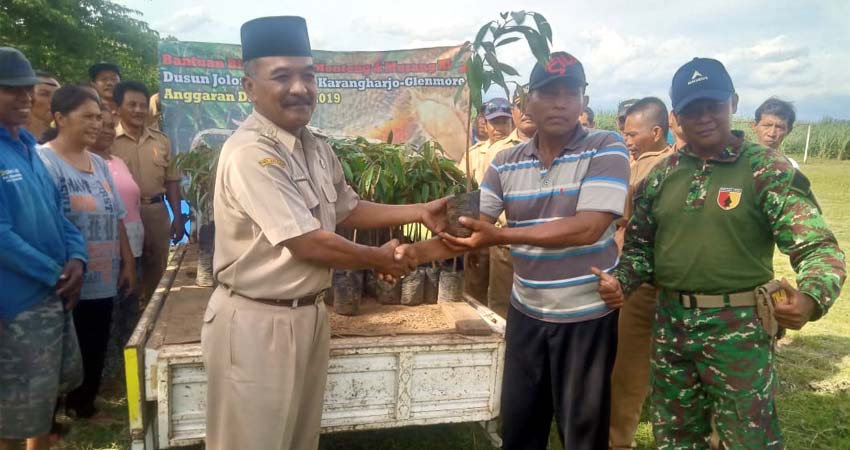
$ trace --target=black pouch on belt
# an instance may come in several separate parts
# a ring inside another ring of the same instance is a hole
[[[756,288],[756,311],[764,329],[771,338],[779,339],[785,335],[785,328],[779,326],[775,316],[775,303],[786,301],[787,297],[779,281],[773,280]]]

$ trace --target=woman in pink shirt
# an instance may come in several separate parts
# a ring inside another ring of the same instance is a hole
[[[106,161],[115,184],[127,212],[124,222],[132,253],[136,259],[137,279],[139,279],[140,260],[144,238],[144,231],[140,215],[140,190],[133,178],[125,162],[111,154],[111,148],[116,135],[115,130],[116,120],[114,115],[104,108],[101,132],[96,142],[89,150],[100,156]],[[128,292],[120,293],[113,308],[112,326],[105,367],[105,373],[110,376],[114,376],[123,372],[123,348],[130,336],[139,318],[139,292],[137,288],[136,292]]]

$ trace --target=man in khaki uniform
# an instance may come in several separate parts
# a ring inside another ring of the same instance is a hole
[[[141,216],[145,233],[141,265],[142,274],[141,297],[146,300],[153,294],[166,268],[169,251],[169,238],[174,242],[181,240],[185,232],[181,214],[180,173],[171,161],[171,142],[165,134],[146,125],[149,113],[149,95],[145,86],[137,82],[127,81],[118,84],[113,92],[120,121],[116,129],[116,136],[113,146],[113,154],[121,158],[127,165],[134,179],[139,186],[141,195]],[[166,198],[175,215],[169,223],[169,215],[165,205]]]
[[[656,288],[649,284],[643,284],[628,299],[621,308],[618,327],[618,350],[612,374],[611,418],[609,436],[611,450],[633,449],[635,445],[634,437],[640,418],[643,403],[649,391],[649,374],[651,354],[652,317],[656,306]],[[666,139],[669,127],[667,109],[662,101],[654,97],[648,97],[637,101],[625,111],[623,135],[632,159],[629,193],[623,220],[628,221],[633,209],[632,201],[635,190],[655,165],[674,151],[673,146],[667,146]]]
[[[334,233],[336,227],[374,229],[420,221],[436,232],[445,229],[445,199],[425,204],[392,206],[361,201],[346,182],[340,164],[329,145],[306,128],[316,105],[317,88],[306,23],[302,17],[262,17],[243,24],[241,31],[244,71],[242,86],[255,109],[223,146],[217,168],[214,207],[216,225],[214,275],[218,283],[205,312],[201,340],[207,377],[206,446],[207,450],[315,450],[318,444],[329,353],[330,329],[323,299],[331,283],[331,268],[351,269],[370,268],[399,278],[416,266],[410,260],[394,258],[395,240],[380,248],[358,245]]]
[[[504,98],[495,98],[483,104],[483,115],[486,121],[486,129],[488,136],[488,140],[479,142],[471,147],[460,161],[459,166],[461,170],[466,171],[468,158],[470,175],[480,185],[487,170],[493,158],[498,151],[513,145],[497,144],[508,137],[513,131],[512,109],[509,101]],[[484,248],[467,253],[464,266],[464,292],[470,295],[480,302],[487,303],[488,299],[490,249]]]
[[[510,252],[510,245],[498,245],[489,248],[489,279],[487,295],[488,307],[505,319],[509,308],[513,282],[513,264]],[[527,92],[523,94],[519,92],[519,87],[512,100],[512,120],[517,125],[508,137],[493,144],[489,150],[489,156],[490,162],[501,151],[527,141],[533,137],[536,132],[536,125],[530,117],[524,111],[523,99],[527,96]],[[504,213],[496,221],[496,226],[503,227],[507,225]]]

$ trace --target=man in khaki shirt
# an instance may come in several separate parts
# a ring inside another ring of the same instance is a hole
[[[509,306],[513,283],[513,264],[510,252],[510,245],[498,245],[489,248],[489,278],[487,294],[488,307],[502,317],[506,319]],[[512,101],[512,120],[517,125],[508,137],[493,144],[490,149],[489,158],[490,162],[501,151],[527,141],[533,137],[536,132],[536,125],[529,115],[525,114],[523,100],[527,96],[527,92],[521,95],[518,89]],[[497,219],[497,226],[503,227],[507,225],[504,213]]]
[[[611,450],[634,449],[634,437],[640,418],[643,403],[649,390],[649,375],[651,348],[652,319],[656,303],[656,287],[645,283],[629,297],[620,310],[618,329],[618,350],[612,374],[611,418],[609,436]],[[659,98],[647,97],[637,101],[624,112],[624,140],[632,158],[629,194],[623,219],[627,222],[633,210],[633,193],[654,166],[673,152],[673,148],[665,142],[669,127],[667,108]]]
[[[142,297],[145,301],[153,294],[166,268],[169,251],[169,239],[176,243],[184,236],[184,227],[181,214],[180,173],[171,162],[171,142],[165,134],[147,126],[149,94],[145,86],[137,82],[127,81],[118,84],[113,91],[120,121],[116,129],[116,136],[113,146],[113,154],[121,158],[127,165],[140,190],[141,198],[141,216],[145,233],[141,260],[142,280],[140,284]],[[171,222],[165,204],[166,198],[174,214]]]
[[[369,229],[419,222],[438,232],[445,228],[445,199],[425,204],[392,206],[361,201],[346,183],[341,166],[329,145],[306,129],[316,105],[317,87],[307,28],[303,17],[263,17],[243,24],[241,31],[244,74],[242,86],[255,109],[223,146],[218,163],[214,198],[215,236],[214,275],[218,283],[205,312],[201,340],[207,377],[206,442],[207,450],[312,450],[317,449],[328,362],[330,333],[323,297],[331,284],[331,269],[372,269],[399,278],[416,266],[411,260],[393,258],[397,240],[380,247],[362,246],[335,234],[336,227]]]
[[[486,129],[488,136],[488,140],[480,142],[470,147],[459,163],[459,169],[467,171],[467,158],[469,162],[469,175],[480,185],[486,172],[496,153],[511,146],[499,143],[512,133],[513,129],[512,110],[510,102],[504,98],[495,98],[483,104],[483,115],[486,121]],[[488,303],[490,249],[485,248],[469,252],[466,256],[464,262],[464,291],[480,302]]]

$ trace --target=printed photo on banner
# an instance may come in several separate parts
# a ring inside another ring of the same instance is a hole
[[[415,145],[431,140],[439,142],[449,156],[459,161],[466,148],[469,100],[463,65],[469,46],[460,45],[451,47],[368,52],[347,52],[313,51],[318,90],[317,107],[310,125],[331,136],[359,136],[384,141],[392,134],[393,142],[405,142]],[[250,112],[251,106],[241,87],[242,68],[241,47],[237,45],[191,42],[169,41],[159,43],[160,80],[164,130],[171,137],[175,152],[183,152],[202,144],[218,149]]]

